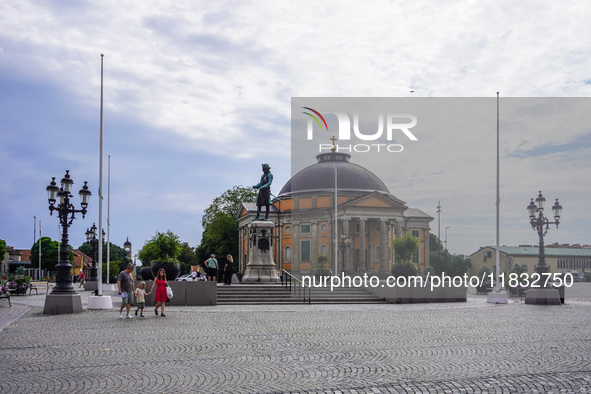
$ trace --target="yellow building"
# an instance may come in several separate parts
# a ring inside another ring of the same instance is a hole
[[[393,261],[392,240],[407,233],[416,236],[421,241],[414,260],[422,268],[429,266],[429,223],[434,219],[419,209],[409,208],[406,203],[390,193],[389,189],[375,174],[363,167],[350,162],[350,154],[332,152],[316,155],[318,162],[297,173],[282,188],[270,209],[269,219],[275,223],[272,248],[277,267],[296,272],[307,273],[319,268],[318,257],[323,254],[329,258],[326,268],[333,268],[335,263],[334,256],[337,249],[337,271],[345,269],[347,273],[389,272]],[[248,225],[256,214],[256,203],[243,203],[237,216],[240,238],[240,270],[244,270],[247,263],[249,242]],[[340,249],[342,235],[351,237],[348,248]],[[335,174],[337,187],[336,209],[337,227],[335,232]],[[335,234],[337,239],[335,249]]]
[[[545,261],[550,267],[552,273],[559,273],[563,271],[576,271],[580,272],[591,271],[591,248],[575,247],[565,247],[545,246]],[[527,265],[529,275],[534,273],[534,268],[538,263],[538,255],[539,251],[538,246],[528,245],[522,245],[518,246],[501,246],[499,258],[500,268],[502,272],[510,272],[514,264]],[[477,275],[480,270],[484,267],[488,267],[491,272],[496,272],[496,247],[491,246],[485,246],[469,256],[473,267],[470,270],[470,275]]]

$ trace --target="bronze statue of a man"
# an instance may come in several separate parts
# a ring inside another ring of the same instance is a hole
[[[270,172],[270,166],[267,164],[262,164],[263,174],[259,183],[253,186],[253,188],[258,189],[259,192],[257,202],[257,212],[256,216],[253,220],[268,220],[269,209],[270,203],[271,193],[270,186],[273,180],[273,176]],[[263,205],[266,209],[265,218],[263,219],[260,218],[260,212]]]

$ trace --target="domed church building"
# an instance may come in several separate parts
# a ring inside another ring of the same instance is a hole
[[[350,162],[351,155],[345,153],[331,152],[316,155],[318,162],[300,171],[285,184],[270,208],[269,218],[275,225],[271,248],[277,267],[303,274],[312,273],[323,266],[318,262],[319,256],[326,256],[328,260],[324,267],[339,274],[343,271],[348,275],[368,273],[388,273],[394,261],[392,240],[407,233],[420,238],[420,245],[413,259],[422,268],[429,266],[429,223],[434,219],[421,210],[408,207],[405,202],[391,194],[387,186],[374,174],[366,168]],[[240,238],[240,270],[245,271],[250,244],[247,226],[256,215],[257,208],[255,203],[243,203],[237,215]],[[336,254],[338,273],[334,271]],[[335,205],[335,182],[337,186]]]

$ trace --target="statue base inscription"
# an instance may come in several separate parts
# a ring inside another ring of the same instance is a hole
[[[242,279],[242,283],[275,283],[280,281],[277,275],[277,269],[273,257],[273,232],[274,224],[269,221],[253,221],[248,226],[249,241],[248,262],[246,266],[246,270]]]

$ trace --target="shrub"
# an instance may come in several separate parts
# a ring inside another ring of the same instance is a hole
[[[392,276],[397,277],[402,276],[400,277],[405,277],[416,276],[418,273],[418,269],[416,264],[411,262],[400,263],[394,264],[391,270]]]

